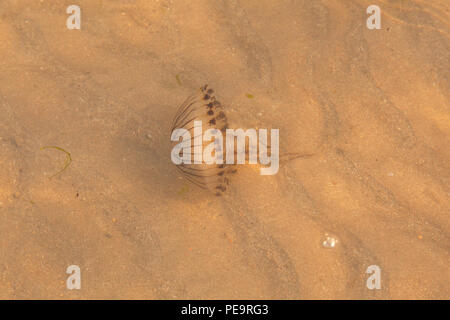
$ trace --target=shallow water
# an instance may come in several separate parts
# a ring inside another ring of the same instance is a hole
[[[331,0],[327,1],[203,1],[76,1],[81,8],[81,30],[66,29],[66,1],[5,1],[0,6],[0,298],[175,298],[380,299],[449,299],[449,216],[450,200],[449,5],[448,1],[380,1],[382,30],[368,30],[366,9],[372,1]],[[241,166],[225,196],[219,198],[186,182],[171,162],[170,124],[179,104],[203,84],[209,84],[226,109],[230,125],[236,128],[279,128],[281,151],[315,155],[284,163],[276,176],[260,176],[258,166]],[[81,267],[82,290],[66,290],[67,268],[70,264]],[[372,264],[381,269],[381,290],[368,290],[366,270]],[[65,166],[67,155],[60,150],[43,146],[56,146],[69,152],[72,160],[65,170],[52,177]]]

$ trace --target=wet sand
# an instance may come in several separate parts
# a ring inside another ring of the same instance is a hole
[[[349,0],[310,1],[238,0],[220,1],[75,1],[81,8],[81,30],[66,29],[66,9],[73,1],[3,1],[0,6],[0,299],[142,299],[449,299],[449,257],[450,166],[449,1],[376,1]],[[311,153],[312,157],[285,162],[276,176],[261,176],[256,166],[240,166],[225,196],[219,198],[187,182],[171,162],[170,124],[179,104],[203,84],[209,84],[225,107],[232,128],[279,128],[281,152]],[[373,3],[381,7],[382,30],[368,30],[366,8]],[[81,290],[66,289],[66,269],[70,265],[81,266]],[[371,264],[381,267],[381,290],[368,290],[366,270]],[[67,156],[63,151],[43,146],[58,146],[70,153],[72,161],[59,175]],[[326,235],[338,240],[334,248],[323,248]]]

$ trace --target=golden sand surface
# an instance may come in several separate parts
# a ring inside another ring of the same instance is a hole
[[[450,284],[449,261],[450,165],[449,40],[450,3],[446,0],[283,0],[209,0],[111,1],[89,0],[1,0],[0,5],[0,299],[186,299],[448,299]],[[218,197],[187,182],[171,161],[170,125],[179,103],[205,83],[211,86],[226,109],[231,127],[280,129],[280,152],[313,153],[312,157],[285,162],[276,176],[261,176],[257,166],[240,166],[224,196]],[[66,29],[67,7],[74,3],[81,7],[81,30]],[[381,7],[381,30],[368,30],[366,8],[373,3]],[[81,290],[67,290],[68,265],[81,267]],[[366,285],[369,265],[380,266],[381,289],[369,290]],[[327,236],[338,240],[333,248],[323,247]],[[71,163],[63,151],[45,146],[59,147],[71,154]]]

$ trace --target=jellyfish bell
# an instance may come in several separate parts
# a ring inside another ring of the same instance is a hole
[[[224,160],[225,148],[223,136],[228,126],[227,118],[223,106],[215,98],[214,90],[205,85],[195,94],[187,98],[180,106],[173,120],[171,130],[171,138],[173,145],[171,157],[176,166],[187,180],[202,188],[212,190],[216,195],[220,195],[225,192],[229,183],[228,174],[236,171],[235,166],[226,164]]]
[[[260,171],[261,175],[273,175],[277,173],[279,168],[279,130],[275,129],[270,129],[270,157],[268,153],[267,129],[259,129],[257,133],[256,129],[229,129],[226,115],[222,106],[216,99],[213,90],[206,85],[200,89],[199,93],[188,98],[179,108],[172,124],[171,140],[174,144],[171,154],[172,161],[188,180],[203,188],[213,188],[218,195],[225,190],[229,182],[228,173],[236,171],[235,164],[257,164],[259,149],[259,158],[261,166]]]

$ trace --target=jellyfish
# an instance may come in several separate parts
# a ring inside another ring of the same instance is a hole
[[[244,158],[247,163],[251,163],[255,150],[245,143],[245,137],[243,143],[243,148],[235,147],[233,135],[231,147],[223,140],[231,140],[227,132],[229,128],[224,106],[216,99],[214,90],[205,84],[200,90],[186,99],[179,107],[172,122],[171,129],[171,137],[174,147],[172,151],[172,160],[186,179],[201,188],[213,191],[217,196],[221,196],[227,189],[230,183],[230,176],[237,171],[235,162],[226,161],[231,153],[232,158]],[[280,160],[292,160],[298,158],[311,156],[310,154],[286,153],[281,155]],[[271,157],[274,152],[271,143],[260,139],[259,144],[260,155],[262,150],[267,154],[267,147],[271,150]],[[212,150],[211,155],[217,161],[211,161],[207,154]],[[214,136],[213,144],[204,136]],[[210,135],[203,135],[204,129]],[[278,162],[278,145],[276,155]],[[178,141],[181,136],[182,142]]]
[[[199,158],[199,152],[208,147],[209,143],[203,140],[195,130],[195,122],[201,121],[204,130],[211,129],[215,129],[223,135],[225,135],[228,123],[224,108],[220,102],[216,100],[214,90],[205,85],[198,92],[190,96],[181,104],[176,113],[171,126],[171,132],[178,128],[183,128],[188,134],[188,145],[192,147],[188,158]],[[236,166],[219,162],[209,163],[204,160],[199,163],[194,161],[190,163],[181,163],[176,166],[187,180],[201,188],[211,190],[218,196],[225,192],[230,182],[229,175],[236,172]],[[222,150],[215,149],[213,153],[217,160],[225,153],[225,146]],[[200,143],[202,148],[198,148]]]

